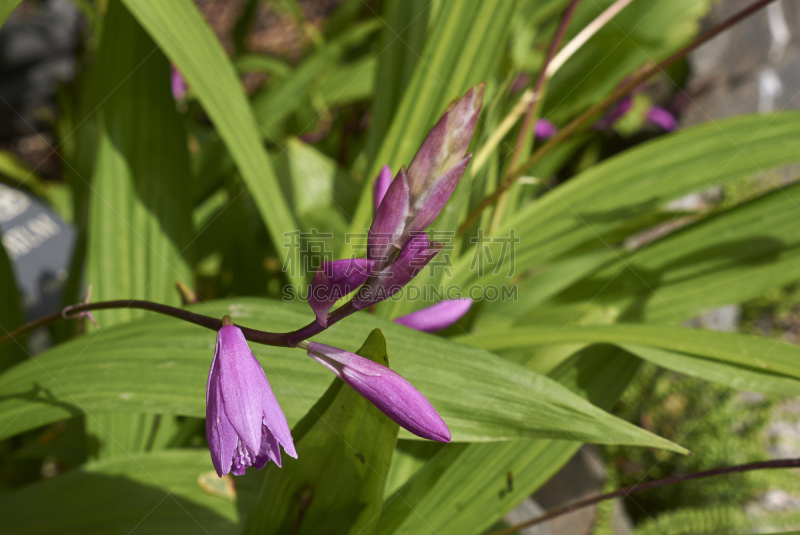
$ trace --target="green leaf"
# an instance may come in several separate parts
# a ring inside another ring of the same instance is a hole
[[[175,305],[181,304],[174,285],[177,279],[190,280],[191,271],[182,254],[190,240],[192,229],[191,213],[192,200],[185,192],[193,187],[185,132],[169,88],[169,63],[150,38],[121,4],[112,1],[105,17],[104,32],[96,61],[98,94],[106,96],[99,111],[100,137],[90,199],[87,281],[93,288],[93,298],[97,300],[128,298],[144,299]],[[134,310],[96,311],[99,322],[105,326],[145,315],[143,311]]]
[[[41,197],[47,199],[47,189],[38,173],[13,153],[4,150],[0,150],[0,176],[5,178],[15,185],[23,187]]]
[[[245,533],[272,534],[291,532],[301,534],[327,533],[368,535],[374,527],[381,505],[384,486],[396,440],[399,426],[368,401],[337,378],[312,411],[292,429],[299,460],[285,459],[283,468],[271,463],[264,470],[263,483],[257,503],[249,517]],[[357,354],[388,366],[386,340],[379,329],[374,329]]]
[[[231,499],[210,493],[197,484],[209,467],[208,450],[172,450],[149,454],[138,454],[90,463],[79,469],[29,485],[15,492],[0,496],[0,514],[4,519],[3,530],[5,534],[57,533],[81,535],[138,532],[153,534],[165,534],[200,532],[217,534],[238,532],[236,507]]]
[[[367,99],[373,95],[375,90],[375,79],[377,67],[377,60],[375,56],[370,54],[347,64],[342,64],[321,83],[318,89],[319,95],[325,106],[337,106]]]
[[[246,54],[236,58],[235,65],[238,73],[259,72],[271,75],[280,78],[285,78],[291,74],[292,70],[290,66],[282,60],[269,56],[258,54]]]
[[[175,280],[191,281],[192,273],[183,253],[190,242],[192,199],[185,193],[193,187],[185,132],[169,88],[169,63],[144,30],[119,2],[111,2],[105,16],[104,31],[96,60],[96,94],[103,96],[98,113],[100,139],[91,186],[86,278],[96,300],[136,298],[176,305],[181,304],[175,288]],[[100,415],[87,419],[87,431],[100,440],[99,456],[114,455],[144,450],[154,429],[154,415]],[[96,316],[101,325],[108,326],[142,316],[142,310],[97,311]]]
[[[762,295],[768,290],[800,279],[800,253],[796,221],[797,206],[800,201],[800,184],[780,189],[689,226],[642,249],[616,257],[614,262],[558,296],[553,304],[581,305],[588,299],[594,299],[596,304],[612,311],[623,321],[674,322],[685,320],[718,306],[741,302]],[[597,291],[602,285],[603,291],[598,295]]]
[[[255,99],[253,104],[257,121],[268,136],[274,135],[277,126],[293,113],[303,101],[314,81],[335,65],[349,48],[359,43],[382,26],[380,20],[370,20],[360,24],[338,39],[328,44],[302,62],[293,73],[284,80],[277,83]]]
[[[167,2],[156,0],[123,0],[126,6],[183,75],[219,133],[254,199],[276,249],[280,252],[285,239],[285,234],[297,230],[297,225],[283,197],[268,154],[261,142],[262,137],[240,82],[232,65],[208,24],[191,0],[174,0]],[[293,284],[299,285],[304,282],[298,274],[287,273]]]
[[[214,333],[171,318],[155,317],[137,321],[68,342],[39,356],[35,363],[25,362],[0,375],[0,422],[1,436],[9,436],[83,411],[93,413],[130,411],[203,417],[207,375],[214,346]],[[450,427],[454,441],[487,441],[529,437],[569,437],[578,441],[643,445],[683,451],[675,445],[609,415],[550,380],[492,354],[408,329],[366,313],[338,324],[325,332],[324,343],[351,350],[354,340],[365,339],[372,328],[381,328],[386,334],[395,369],[428,398]],[[297,350],[252,345],[253,352],[259,357],[290,424],[295,423],[310,410],[332,380],[330,373]],[[306,323],[312,316],[304,304],[250,299],[211,302],[193,309],[219,317],[227,313],[246,326],[286,332]],[[413,435],[401,430],[403,439]]]
[[[708,380],[720,382],[736,388],[771,394],[791,395],[800,392],[800,348],[781,341],[753,336],[679,327],[630,324],[590,327],[531,327],[494,330],[457,338],[460,342],[496,351],[535,346],[584,343],[603,343],[614,344],[642,358],[662,367]]]
[[[444,534],[465,535],[482,533],[542,485],[574,455],[580,447],[579,443],[560,440],[533,439],[483,444],[449,444],[439,451],[399,490],[385,501],[377,534]],[[605,408],[610,408],[616,401],[635,372],[637,360],[616,348],[595,346],[574,356],[551,376],[565,386]]]
[[[384,3],[385,11],[380,15],[385,24],[379,41],[377,58],[378,62],[375,83],[377,90],[372,106],[369,133],[366,150],[371,163],[384,139],[397,109],[423,52],[428,33],[431,2],[424,0],[395,0]]]

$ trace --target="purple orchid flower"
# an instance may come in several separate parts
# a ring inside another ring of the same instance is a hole
[[[555,136],[559,129],[550,121],[546,119],[539,119],[536,123],[534,129],[534,135],[537,140],[547,140]]]
[[[431,404],[414,386],[396,372],[387,367],[355,354],[333,347],[313,342],[303,341],[297,346],[306,350],[309,356],[329,369],[339,378],[372,403],[400,426],[420,437],[441,442],[450,442],[452,436],[447,426]]]
[[[469,311],[472,304],[472,300],[468,298],[462,298],[458,299],[445,300],[428,307],[397,318],[392,321],[418,331],[427,332],[435,332],[446,328],[454,324]]]
[[[241,330],[231,322],[230,317],[225,316],[222,327],[218,332],[215,352],[210,371],[207,387],[206,433],[213,465],[220,478],[232,471],[236,475],[243,475],[248,465],[260,470],[271,460],[281,467],[280,444],[288,455],[297,458],[290,430],[285,417],[272,391],[262,368],[251,351]]]
[[[672,132],[678,128],[678,122],[674,115],[664,108],[655,105],[650,107],[647,113],[647,120],[655,124],[667,132]]]
[[[188,86],[184,78],[178,69],[173,65],[171,65],[171,88],[173,96],[175,100],[182,100],[185,96],[188,90]]]
[[[338,300],[359,288],[367,280],[374,264],[371,260],[358,258],[337,260],[332,262],[325,261],[319,271],[315,273],[309,289],[308,302],[315,314],[320,325],[327,328],[327,317],[330,310]]]

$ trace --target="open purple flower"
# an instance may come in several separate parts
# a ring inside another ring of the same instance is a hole
[[[410,383],[396,372],[387,367],[355,354],[333,347],[313,342],[304,342],[297,346],[308,351],[309,356],[325,366],[343,381],[372,403],[400,426],[420,437],[441,442],[450,442],[451,436],[447,426],[428,400]]]
[[[280,444],[288,455],[297,458],[289,426],[260,365],[251,351],[241,330],[226,316],[223,320],[223,326],[218,333],[215,352],[210,371],[207,387],[206,433],[213,464],[217,473],[220,477],[232,471],[235,475],[243,475],[249,465],[261,470],[270,460],[281,466]]]
[[[435,332],[447,328],[455,323],[468,312],[472,304],[472,300],[468,298],[445,300],[428,307],[395,319],[394,322],[418,331],[427,332]]]

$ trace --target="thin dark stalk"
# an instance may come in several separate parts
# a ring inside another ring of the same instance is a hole
[[[681,59],[689,53],[706,42],[775,0],[758,0],[700,36],[690,43],[666,59],[659,63],[648,66],[632,76],[626,84],[620,86],[608,96],[575,119],[533,153],[531,157],[514,172],[507,176],[494,192],[482,200],[468,215],[457,231],[457,235],[463,235],[478,218],[484,209],[498,200],[505,191],[511,187],[516,179],[538,162],[560,143],[580,130],[597,115],[607,109],[642,83]]]
[[[527,521],[492,533],[491,535],[509,535],[525,528],[600,502],[605,500],[617,498],[640,492],[687,481],[725,474],[738,473],[766,469],[791,468],[800,468],[800,458],[794,458],[750,463],[719,468],[687,474],[672,476],[623,488],[612,492],[596,495],[552,510],[540,516]]]
[[[572,0],[563,13],[557,29],[550,44],[547,54],[536,79],[533,90],[534,97],[529,104],[522,126],[519,132],[509,168],[509,173],[514,173],[526,139],[533,129],[533,122],[537,113],[538,103],[541,99],[541,93],[547,78],[546,74],[548,67],[560,48],[565,35],[576,10],[580,0]]]
[[[62,312],[49,315],[24,325],[3,336],[0,340],[0,346],[17,337],[60,320],[75,318],[79,313],[94,310],[134,308],[146,310],[177,318],[211,330],[218,331],[222,326],[222,320],[220,319],[157,303],[139,300],[114,300],[109,301],[81,304],[69,307]],[[295,347],[297,343],[320,333],[325,329],[316,320],[299,329],[284,333],[276,333],[239,326],[247,340],[261,344],[279,347]],[[329,327],[358,310],[349,302],[344,305],[329,315],[328,322]]]

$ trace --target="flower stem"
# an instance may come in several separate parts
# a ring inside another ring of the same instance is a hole
[[[510,173],[496,189],[479,203],[468,215],[465,220],[458,228],[457,235],[463,235],[477,219],[483,210],[497,201],[525,171],[529,169],[560,143],[577,132],[597,115],[608,108],[639,85],[684,57],[690,52],[722,32],[746,18],[754,12],[776,0],[758,0],[700,36],[690,43],[663,61],[649,66],[632,75],[628,82],[619,87],[604,99],[576,118],[532,154],[530,158],[514,172]]]
[[[681,475],[672,476],[635,485],[604,494],[595,495],[552,510],[542,515],[527,521],[492,533],[491,535],[510,535],[529,526],[535,525],[578,509],[592,505],[605,500],[621,497],[648,490],[687,481],[715,476],[724,474],[737,473],[765,469],[790,468],[800,468],[800,459],[794,458],[750,463],[724,467]]]
[[[547,54],[541,67],[533,88],[533,97],[528,105],[525,117],[519,131],[508,169],[508,177],[516,174],[519,170],[519,160],[525,150],[528,135],[533,133],[535,122],[539,115],[544,87],[549,77],[547,74],[550,63],[557,54],[580,0],[571,0],[563,12],[557,28],[548,48]],[[490,232],[498,225],[505,207],[507,189],[500,193],[498,204],[492,222]]]
[[[223,320],[170,306],[142,300],[113,300],[109,301],[81,304],[68,307],[62,312],[52,314],[26,324],[8,333],[0,339],[0,345],[32,331],[63,319],[72,319],[80,313],[93,310],[114,309],[142,309],[177,318],[211,330],[218,331],[224,324]],[[283,333],[276,333],[248,328],[239,326],[247,340],[261,344],[279,347],[294,347],[301,341],[311,337],[325,330],[316,320],[303,327],[294,331]],[[328,328],[358,310],[349,302],[329,315]]]

